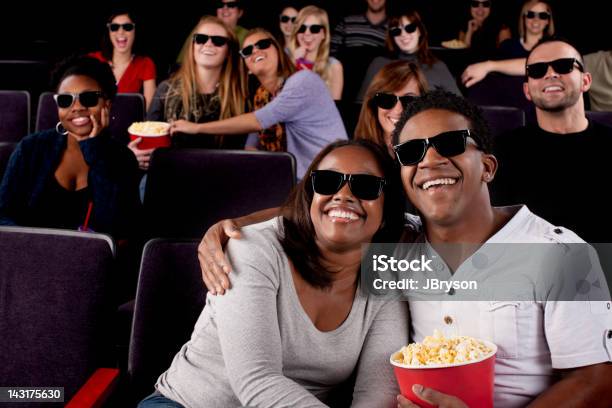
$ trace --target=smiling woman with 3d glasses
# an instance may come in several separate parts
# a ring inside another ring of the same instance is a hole
[[[55,73],[56,92],[54,96],[58,109],[59,122],[55,128],[36,133],[23,139],[13,152],[0,187],[0,224],[86,230],[109,233],[115,238],[126,238],[134,233],[134,223],[139,205],[137,165],[135,158],[128,149],[112,139],[107,132],[111,102],[116,92],[115,79],[109,66],[93,58],[81,57],[66,61]]]
[[[381,71],[383,67],[397,60],[405,61],[413,64],[419,68],[431,89],[442,88],[458,95],[461,94],[453,77],[445,63],[435,57],[429,48],[428,33],[419,13],[415,10],[407,9],[393,14],[389,18],[386,39],[386,44],[388,55],[375,58],[369,66],[356,99],[357,103],[365,100],[369,85],[374,81],[375,75]]]
[[[254,97],[254,112],[243,114],[227,119],[205,123],[195,123],[181,119],[172,123],[171,130],[173,135],[177,133],[198,134],[204,138],[219,134],[234,135],[252,132],[247,142],[247,146],[270,151],[287,151],[295,156],[297,164],[297,175],[300,180],[306,173],[306,170],[318,152],[329,143],[339,139],[346,139],[347,135],[340,115],[323,80],[315,73],[305,70],[294,73],[295,68],[272,34],[263,29],[252,29],[246,37],[240,53],[247,70],[256,77],[260,85]]]
[[[352,397],[352,407],[391,407],[398,392],[388,360],[390,354],[408,338],[408,310],[402,302],[379,299],[361,288],[360,275],[362,244],[369,242],[391,242],[398,239],[402,224],[401,190],[397,171],[384,148],[367,141],[341,141],[325,147],[314,159],[307,173],[288,199],[282,217],[244,229],[244,239],[230,242],[227,253],[234,265],[233,289],[224,296],[208,296],[191,338],[176,355],[170,368],[158,378],[155,393],[139,404],[139,408],[168,407],[319,407],[336,406],[331,399],[332,390],[356,373],[354,392],[342,396],[342,402]]]

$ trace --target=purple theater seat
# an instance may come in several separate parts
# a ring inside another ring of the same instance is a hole
[[[586,114],[587,118],[596,122],[612,127],[612,112],[596,111],[587,111]]]
[[[200,238],[209,226],[222,219],[245,215],[258,210],[279,206],[284,203],[295,182],[295,159],[290,153],[252,152],[232,150],[184,149],[164,148],[155,151],[152,157],[147,181],[144,199],[146,232],[149,237],[180,238]]]
[[[9,160],[10,156],[15,148],[17,143],[0,142],[0,182],[1,182],[7,165]]]
[[[17,142],[30,133],[30,94],[26,91],[0,91],[0,142]]]
[[[130,380],[131,398],[136,402],[152,392],[154,383],[158,376],[168,368],[174,356],[185,342],[189,340],[195,324],[205,304],[206,289],[203,283],[197,256],[197,247],[200,240],[172,240],[156,239],[148,242],[144,248],[138,283],[128,361],[128,369]]]
[[[484,116],[490,126],[493,137],[497,137],[500,135],[517,128],[525,125],[525,113],[519,108],[500,106],[480,106]]]
[[[108,335],[108,324],[112,311],[109,302],[109,277],[114,261],[114,245],[109,236],[99,234],[71,231],[1,226],[0,231],[0,317],[0,383],[4,386],[57,386],[64,387],[66,403],[99,367],[116,365],[111,350],[112,344]],[[61,404],[46,403],[43,407],[65,406]]]
[[[145,103],[142,95],[135,93],[117,94],[111,108],[109,129],[113,137],[126,145],[129,141],[129,136],[127,132],[128,127],[134,122],[143,121],[145,113]],[[35,130],[39,131],[55,127],[58,121],[57,109],[52,92],[45,92],[40,95],[37,114]]]

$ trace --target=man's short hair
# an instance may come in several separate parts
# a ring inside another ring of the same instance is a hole
[[[530,50],[527,56],[526,61],[526,65],[529,60],[533,52],[540,46],[547,43],[556,42],[561,42],[566,44],[570,46],[575,50],[577,55],[578,55],[578,59],[584,66],[584,62],[581,54],[578,50],[576,46],[571,42],[565,38],[558,36],[545,36]]]
[[[438,89],[425,93],[406,106],[399,121],[396,126],[392,135],[393,145],[398,144],[400,134],[408,120],[417,114],[421,112],[433,109],[438,109],[445,110],[459,114],[465,117],[469,122],[469,127],[472,132],[472,137],[477,143],[480,150],[486,153],[493,153],[493,144],[490,129],[487,122],[479,108],[462,97],[450,92],[438,88]]]

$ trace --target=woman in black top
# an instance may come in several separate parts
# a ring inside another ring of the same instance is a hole
[[[0,187],[0,224],[71,229],[90,230],[112,234],[116,238],[126,238],[136,233],[136,219],[139,211],[137,162],[130,151],[112,139],[107,131],[111,102],[116,92],[115,79],[109,66],[92,58],[80,57],[66,61],[55,73],[57,88],[54,97],[58,107],[59,121],[55,128],[33,134],[23,139],[12,154]]]

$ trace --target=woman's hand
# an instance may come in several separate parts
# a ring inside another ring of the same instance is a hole
[[[188,121],[180,119],[182,120],[177,120],[172,122],[170,126],[170,131],[171,135],[178,133],[191,134],[195,134],[200,133],[198,130],[198,124]]]
[[[218,294],[223,295],[226,289],[230,289],[230,283],[227,275],[231,272],[231,267],[223,251],[223,249],[230,237],[238,240],[241,236],[240,230],[234,220],[228,219],[216,223],[207,230],[198,248],[198,256],[202,272],[202,276],[205,284],[209,291],[214,295]]]
[[[439,392],[430,388],[426,388],[418,384],[413,384],[412,390],[415,395],[422,400],[434,406],[441,408],[468,408],[466,404],[456,397]],[[399,394],[397,398],[398,404],[398,408],[419,408],[419,405],[413,403],[403,396]]]
[[[489,67],[489,61],[484,61],[486,62],[482,62],[469,65],[464,71],[461,77],[462,83],[468,88],[474,85],[484,79],[491,71]]]
[[[137,148],[138,144],[142,141],[142,137],[138,137],[138,138],[130,142],[127,146],[134,154],[138,162],[139,168],[146,171],[149,167],[151,156],[155,148],[147,149],[141,149]]]
[[[104,105],[101,110],[100,122],[94,115],[90,115],[90,119],[93,124],[92,130],[88,136],[90,138],[98,136],[104,129],[108,127],[110,120],[110,109],[108,106]]]
[[[468,32],[473,34],[476,30],[477,31],[480,26],[480,24],[476,19],[472,19],[468,21],[468,27],[467,25]]]

